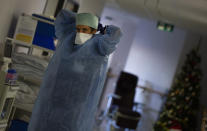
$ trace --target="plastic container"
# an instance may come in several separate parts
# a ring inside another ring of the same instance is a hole
[[[10,69],[7,71],[6,80],[5,82],[11,85],[12,85],[16,84],[17,78],[17,74],[16,70],[12,69]]]

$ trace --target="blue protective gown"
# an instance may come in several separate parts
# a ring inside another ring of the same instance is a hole
[[[120,39],[121,35],[120,29],[114,26],[108,26],[105,35],[94,35],[92,39],[88,40],[84,45],[74,45],[76,33],[75,24],[75,15],[74,13],[63,10],[58,16],[55,22],[56,34],[58,38],[60,43],[53,57],[50,62],[45,74],[43,82],[41,86],[39,95],[37,99],[29,126],[29,131],[92,131],[93,124],[96,110],[97,106],[104,82],[107,67],[108,57],[116,48],[116,46]]]

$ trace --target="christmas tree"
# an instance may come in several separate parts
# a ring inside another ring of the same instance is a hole
[[[176,77],[172,87],[170,90],[165,103],[163,106],[163,110],[160,114],[158,121],[155,123],[154,127],[154,131],[169,131],[173,130],[172,127],[177,126],[181,127],[181,129],[179,130],[186,131],[195,131],[196,125],[197,111],[198,113],[199,107],[200,87],[200,83],[202,75],[200,67],[201,58],[198,51],[198,48],[192,50],[188,55],[187,53],[187,59],[186,59],[181,71],[178,73]]]

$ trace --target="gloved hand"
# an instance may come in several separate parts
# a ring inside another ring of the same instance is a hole
[[[75,23],[76,19],[75,16],[76,18],[76,14],[70,11],[64,10],[62,10],[58,15],[55,21],[55,25],[56,37],[59,39],[61,39],[64,35],[72,32],[75,31],[75,25],[76,27]]]
[[[116,48],[116,46],[119,42],[122,35],[120,28],[112,25],[110,25],[106,27],[106,30],[104,35],[99,38],[98,44],[98,48],[101,55],[110,55]]]
[[[113,25],[108,25],[110,26],[106,26],[106,35],[108,35],[110,40],[116,40],[114,41],[118,40],[119,40],[119,39],[122,35],[120,28]]]

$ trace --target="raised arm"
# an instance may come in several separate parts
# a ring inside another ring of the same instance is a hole
[[[119,42],[122,35],[120,28],[116,27],[117,26],[109,25],[111,26],[107,26],[105,34],[98,39],[98,49],[100,54],[103,55],[110,55],[116,48],[116,46]]]
[[[60,39],[65,35],[75,31],[75,20],[76,14],[70,11],[64,10],[62,10],[58,15],[55,21],[55,30],[56,34],[55,32],[57,38]]]

